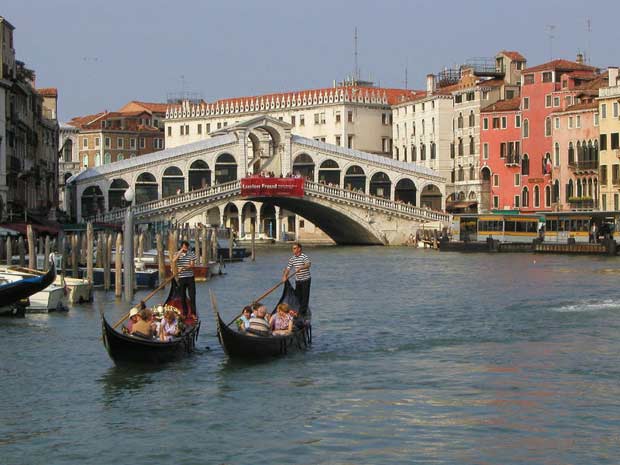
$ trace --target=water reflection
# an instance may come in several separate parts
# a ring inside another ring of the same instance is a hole
[[[113,366],[106,371],[98,381],[102,384],[104,404],[112,405],[120,398],[130,395],[134,395],[146,392],[147,388],[157,379],[158,375],[162,374],[166,370],[165,366],[152,368],[136,366],[125,366],[121,367]]]

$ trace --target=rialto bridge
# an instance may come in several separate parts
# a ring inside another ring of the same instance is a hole
[[[130,187],[134,190],[133,211],[138,221],[174,221],[230,226],[242,236],[249,233],[251,223],[256,224],[258,235],[280,238],[295,229],[294,214],[301,216],[319,227],[337,243],[352,244],[400,244],[425,225],[438,228],[449,223],[449,215],[442,212],[445,206],[445,179],[428,168],[293,135],[289,124],[266,116],[260,116],[210,134],[210,138],[189,144],[85,170],[68,180],[68,195],[73,214],[80,221],[87,219],[103,222],[121,222],[126,206],[123,193]],[[305,178],[303,197],[252,197],[242,196],[240,179],[255,173],[269,173],[277,177],[298,176]]]

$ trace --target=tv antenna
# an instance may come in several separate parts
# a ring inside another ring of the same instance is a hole
[[[358,56],[358,40],[357,27],[355,27],[354,40],[354,65],[355,69],[354,70],[354,77],[355,81],[359,81],[359,77]]]
[[[591,19],[587,18],[586,22],[587,38],[586,63],[591,63],[590,57],[590,53],[591,29]]]
[[[553,40],[555,37],[554,32],[556,28],[556,26],[551,24],[545,26],[545,31],[547,32],[547,36],[549,40],[550,60],[553,60]]]

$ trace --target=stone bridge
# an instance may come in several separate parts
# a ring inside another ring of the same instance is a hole
[[[423,225],[438,228],[449,223],[449,215],[441,212],[445,204],[445,180],[432,170],[412,164],[292,135],[290,125],[263,115],[210,134],[209,139],[86,170],[68,180],[70,201],[78,220],[90,219],[103,222],[122,222],[126,204],[122,194],[131,186],[136,194],[132,207],[137,218],[144,221],[173,220],[183,222],[225,225],[235,228],[242,236],[248,232],[250,222],[256,222],[259,234],[280,239],[286,231],[293,229],[283,219],[282,212],[292,212],[314,223],[339,244],[401,244]],[[276,176],[293,174],[302,176],[306,179],[303,197],[246,198],[241,196],[240,179],[250,174],[264,171],[271,172]]]

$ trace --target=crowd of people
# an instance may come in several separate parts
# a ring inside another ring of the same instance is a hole
[[[298,317],[298,313],[294,310],[290,308],[288,304],[282,303],[277,306],[276,312],[272,315],[268,313],[264,304],[259,302],[249,306],[244,307],[241,317],[236,322],[238,330],[249,335],[260,336],[285,335],[289,334],[293,331],[296,318]]]
[[[182,333],[182,323],[176,312],[170,308],[164,309],[163,314],[160,318],[156,317],[154,312],[150,309],[146,308],[142,301],[138,308],[133,308],[130,312],[129,320],[123,330],[124,333],[147,339],[157,340],[168,342]]]

